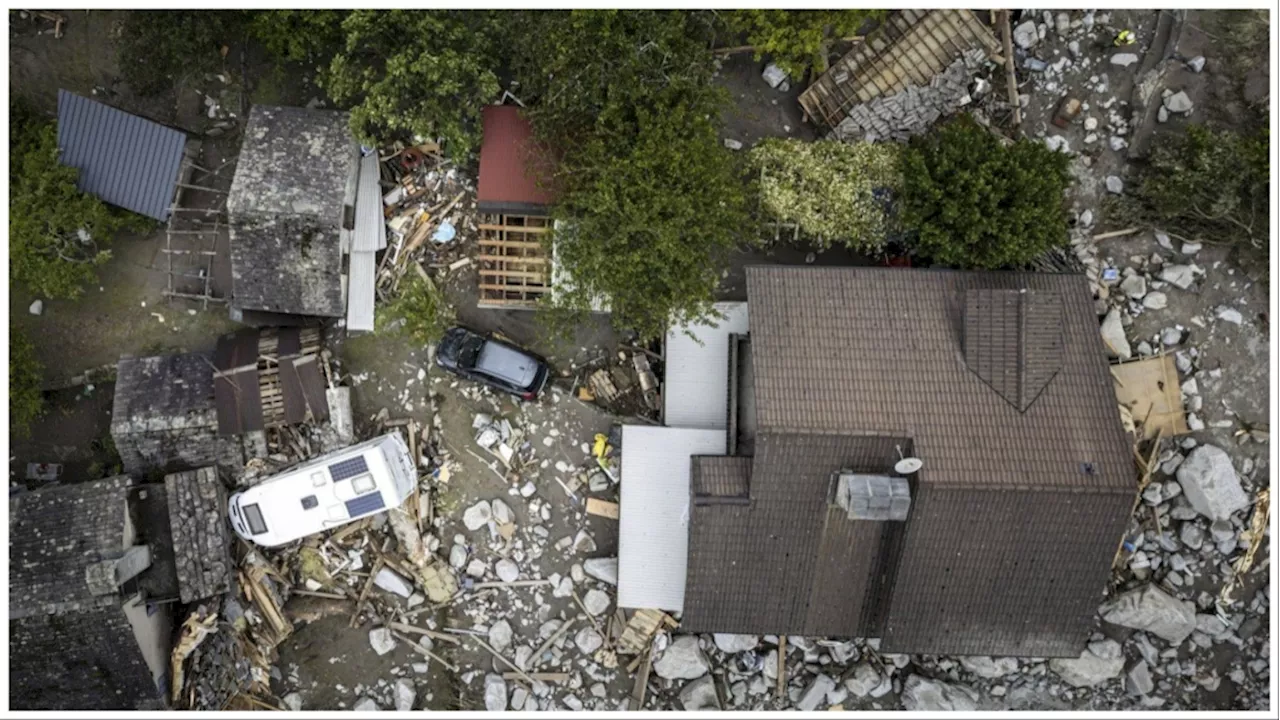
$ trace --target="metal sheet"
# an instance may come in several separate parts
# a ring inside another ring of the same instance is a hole
[[[688,534],[691,458],[695,455],[724,455],[727,442],[725,430],[692,429],[629,425],[623,427],[623,455],[619,529],[619,561],[618,606],[633,608],[651,608],[673,611],[683,611],[688,554]]]
[[[234,435],[264,428],[264,421],[257,367],[259,331],[254,328],[222,336],[217,343],[214,354],[214,393],[219,435]]]
[[[58,142],[61,164],[80,170],[77,185],[81,191],[97,196],[105,202],[163,221],[168,219],[187,137],[179,131],[60,89],[58,93]]]
[[[347,331],[371,332],[374,328],[375,285],[376,264],[375,252],[353,252],[350,256],[348,276],[348,300]]]
[[[374,252],[386,248],[386,239],[381,190],[379,183],[379,164],[377,152],[373,152],[361,159],[355,206],[355,227],[351,248],[352,252]]]
[[[727,429],[729,354],[729,335],[733,333],[744,334],[748,332],[748,304],[744,302],[716,303],[715,309],[726,316],[723,320],[673,328],[667,333],[666,346],[665,381],[663,391],[665,425],[675,427]]]

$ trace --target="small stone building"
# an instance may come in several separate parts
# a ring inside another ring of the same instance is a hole
[[[175,355],[141,358],[122,357],[118,366],[111,429],[111,433],[126,473],[139,478],[192,469],[214,465],[238,471],[249,458],[266,456],[265,437],[261,431],[220,437],[215,403],[213,359],[209,353],[187,353]]]
[[[347,112],[255,105],[250,112],[227,205],[230,230],[232,278],[232,318],[256,325],[291,324],[307,318],[336,318],[346,315],[344,257],[350,250],[359,167],[359,147],[349,131]]]
[[[169,512],[172,545],[180,598],[184,604],[226,592],[230,589],[230,575],[232,564],[227,518],[227,493],[214,467],[166,475],[164,486]]]
[[[153,570],[151,546],[143,543],[131,516],[129,498],[134,485],[126,475],[97,481],[47,488],[14,496],[10,498],[9,704],[14,710],[122,710],[164,708],[171,622],[168,605],[148,604],[143,588]]]

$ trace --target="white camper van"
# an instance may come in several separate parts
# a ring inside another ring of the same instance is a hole
[[[229,501],[229,515],[232,526],[239,536],[260,546],[274,547],[357,520],[400,505],[412,494],[416,481],[415,465],[400,434],[392,433],[308,461],[232,496]]]

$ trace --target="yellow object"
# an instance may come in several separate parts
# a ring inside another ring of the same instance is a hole
[[[1123,30],[1118,33],[1114,41],[1114,46],[1120,46],[1133,44],[1136,40],[1134,34],[1128,30]]]
[[[612,449],[608,444],[608,439],[606,435],[597,433],[594,437],[593,454],[598,460],[602,460]]]

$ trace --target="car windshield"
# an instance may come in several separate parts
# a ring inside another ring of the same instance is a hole
[[[263,516],[257,504],[243,506],[243,512],[252,534],[257,535],[266,533],[267,529]]]
[[[461,343],[458,350],[458,361],[460,366],[467,368],[474,368],[480,353],[485,344],[485,340],[480,337],[471,336],[464,339]]]

